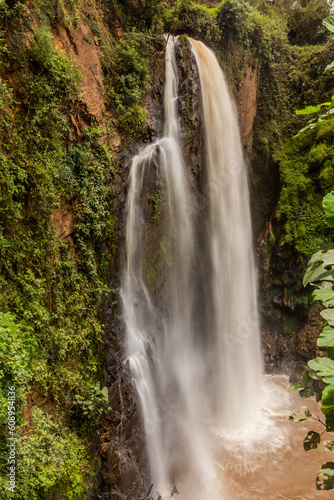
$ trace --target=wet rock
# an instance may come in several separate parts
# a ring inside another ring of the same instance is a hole
[[[203,178],[204,166],[204,131],[202,123],[203,112],[202,107],[201,93],[199,75],[196,63],[195,58],[192,52],[190,43],[186,37],[179,37],[176,43],[175,53],[177,62],[179,83],[178,92],[179,96],[178,103],[178,109],[180,117],[181,141],[185,163],[187,165],[193,186],[197,184],[196,188],[203,188],[205,181]]]

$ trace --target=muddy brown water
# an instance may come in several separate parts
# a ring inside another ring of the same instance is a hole
[[[323,418],[319,404],[312,398],[303,399],[299,396],[298,391],[288,392],[289,383],[287,376],[266,376],[263,404],[254,423],[245,431],[228,432],[223,429],[215,428],[212,434],[215,450],[218,480],[220,484],[218,492],[212,492],[212,497],[202,500],[317,500],[334,500],[334,490],[322,491],[316,489],[316,477],[322,465],[329,461],[333,461],[334,455],[324,449],[323,441],[332,438],[330,434],[325,432],[322,437],[322,443],[315,449],[305,452],[302,442],[310,430],[322,433],[325,427],[313,419],[297,423],[288,419],[293,412],[303,412],[308,409],[313,416]],[[178,500],[192,500],[194,492],[192,492],[192,478],[178,477],[176,483],[180,494],[173,497]]]

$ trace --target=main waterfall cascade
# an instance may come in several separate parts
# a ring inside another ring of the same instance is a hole
[[[237,117],[224,76],[213,53],[200,42],[190,39],[200,78],[205,136],[206,215],[205,247],[197,242],[195,200],[179,144],[178,83],[174,40],[169,36],[166,49],[165,112],[164,136],[146,148],[134,158],[130,173],[127,206],[127,260],[122,290],[123,305],[127,334],[127,354],[140,401],[146,434],[152,481],[164,499],[169,497],[171,479],[180,478],[174,489],[187,480],[187,500],[204,500],[225,498],[217,479],[215,428],[228,432],[248,426],[256,413],[258,396],[261,391],[263,375],[256,295],[256,275],[253,252],[246,166],[244,162]],[[160,242],[155,250],[150,242],[153,224],[147,215],[155,193],[159,193],[160,213],[155,236]],[[159,273],[151,269],[151,259],[157,260],[157,251],[161,262],[156,264]],[[202,262],[206,263],[206,272],[200,273]]]

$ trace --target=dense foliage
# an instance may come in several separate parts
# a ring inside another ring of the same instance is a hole
[[[334,292],[333,288],[334,278],[334,252],[332,249],[325,252],[321,251],[314,254],[308,264],[304,279],[304,285],[312,284],[316,287],[312,295],[314,301],[322,304],[326,308],[320,312],[325,324],[317,342],[319,348],[325,351],[324,356],[313,359],[308,362],[307,369],[299,384],[291,386],[291,389],[299,389],[300,397],[308,397],[316,395],[322,401],[321,410],[325,417],[325,427],[327,432],[334,432],[334,308]],[[318,489],[327,490],[334,488],[334,467],[333,462],[327,462],[318,473],[316,484]],[[327,224],[334,229],[334,191],[324,197],[323,206]],[[321,436],[318,432],[310,431],[304,441],[304,447],[306,451],[316,448],[321,442]],[[295,414],[290,417],[296,421],[312,418],[312,414],[308,411],[303,414]],[[334,452],[334,439],[326,439],[323,444],[329,452]]]
[[[300,397],[308,397],[316,395],[318,400],[322,401],[321,410],[325,416],[325,425],[327,433],[334,431],[334,300],[333,284],[334,280],[334,251],[331,249],[326,252],[322,250],[314,254],[309,261],[303,281],[304,286],[310,284],[316,287],[312,295],[314,301],[323,305],[326,309],[322,310],[320,314],[325,321],[325,325],[317,341],[319,348],[324,351],[324,356],[313,359],[308,362],[307,369],[299,384],[291,386],[291,389],[299,389]],[[307,125],[301,129],[295,137],[295,139],[309,135],[311,131],[317,130],[317,137],[322,137],[333,131],[334,123],[332,110],[334,105],[332,96],[332,101],[315,105],[310,105],[302,110],[297,110],[296,114],[306,115],[317,114],[316,118],[309,120]],[[331,142],[327,145],[323,142],[313,146],[309,154],[308,163],[312,163],[312,158],[318,158],[322,162],[327,159],[326,169],[330,176],[326,188],[333,187],[333,173],[332,162],[328,158]],[[328,490],[334,488],[334,462],[326,462],[318,474],[316,484],[318,490]],[[330,228],[334,228],[334,190],[323,198],[322,206],[326,223]],[[321,442],[322,434],[310,430],[304,441],[304,447],[306,451],[316,448]],[[312,418],[312,414],[308,411],[303,414],[294,414],[289,418],[299,421]],[[334,33],[334,17],[328,17],[322,22],[330,31]],[[334,452],[334,440],[327,440],[323,442],[327,451]],[[334,72],[333,62],[325,68],[324,74]]]
[[[17,459],[21,464],[17,477],[16,499],[49,498],[57,491],[71,498],[82,497],[89,468],[82,441],[71,428],[70,412],[74,395],[91,398],[92,388],[99,380],[102,325],[99,319],[99,307],[102,294],[106,288],[104,282],[104,256],[100,249],[102,239],[106,239],[112,223],[106,202],[110,190],[105,181],[112,174],[113,166],[110,154],[99,142],[100,130],[93,127],[83,128],[81,137],[75,139],[71,125],[70,115],[75,115],[79,101],[82,76],[72,60],[54,47],[52,34],[43,10],[35,9],[42,21],[38,28],[30,25],[31,18],[23,3],[17,3],[11,8],[2,4],[2,37],[1,56],[3,66],[16,69],[15,89],[10,88],[10,81],[0,80],[0,115],[1,144],[0,157],[0,259],[1,313],[0,317],[1,415],[1,498],[13,495],[5,489],[7,471],[7,387],[16,386]],[[57,238],[53,220],[63,210],[71,214],[72,232],[65,239]],[[32,392],[49,403],[52,415],[45,414],[36,407],[27,407],[27,398]],[[8,25],[15,39],[14,47],[8,41]],[[29,26],[26,35],[20,33],[24,21]],[[99,408],[99,399],[92,402]]]

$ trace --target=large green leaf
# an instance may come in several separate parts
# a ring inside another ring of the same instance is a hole
[[[333,119],[334,109],[334,103],[333,98],[331,103],[326,103],[319,105],[320,107],[324,105],[325,104],[329,106],[325,113],[308,121],[306,126],[301,129],[293,138],[295,138],[299,136],[306,131],[314,128],[319,126],[326,121],[329,120]],[[305,108],[305,110],[299,110],[305,113],[299,113],[302,114],[308,114],[304,111],[308,108]],[[317,107],[313,107],[314,109]]]
[[[334,361],[328,358],[318,358],[320,357],[313,359],[308,362],[308,365],[311,369],[312,370],[316,371],[318,376],[320,376],[325,383],[332,384],[334,383]]]
[[[298,383],[296,384],[291,384],[288,389],[288,391],[294,391],[294,390],[303,388],[303,384],[302,383]]]
[[[320,251],[314,254],[309,261],[308,265],[303,281],[304,286],[315,281],[323,280],[330,281],[334,281],[334,271],[331,266],[334,266],[334,251],[333,249],[326,252]]]
[[[334,326],[334,309],[329,308],[324,310],[320,313],[323,318],[330,324],[328,325]]]
[[[316,285],[318,289],[322,289],[333,290],[334,293],[333,286],[333,281],[327,281],[323,280],[318,282],[317,283]]]
[[[325,103],[319,104],[315,106],[310,105],[301,110],[295,110],[295,112],[297,115],[306,114],[312,114],[320,111],[320,109],[324,106],[330,106],[331,104],[331,102],[327,102]]]
[[[326,387],[325,388],[322,393],[322,400],[321,411],[326,415],[330,413],[330,412],[334,410],[334,384],[331,384]],[[324,358],[322,359],[326,359],[328,358]]]
[[[317,345],[321,347],[334,347],[334,328],[330,327],[331,326],[326,326],[323,330],[319,337],[317,341]]]
[[[327,308],[330,305],[334,305],[334,290],[331,288],[327,288],[323,287],[325,288],[316,289],[312,294],[313,300],[316,301],[322,301]]]
[[[327,29],[334,33],[334,16],[328,16],[330,17],[326,17],[322,22],[324,26],[326,26]]]
[[[322,377],[320,376],[319,375],[316,371],[312,370],[309,368],[308,367],[308,372],[307,372],[310,378],[310,379],[317,380],[322,380]]]
[[[320,118],[314,118],[308,121],[306,126],[301,129],[293,138],[295,138],[302,134],[308,130],[320,125],[323,121],[322,117],[318,117]]]
[[[333,191],[329,193],[323,198],[322,206],[325,213],[327,224],[332,228],[334,228],[334,191]]]

